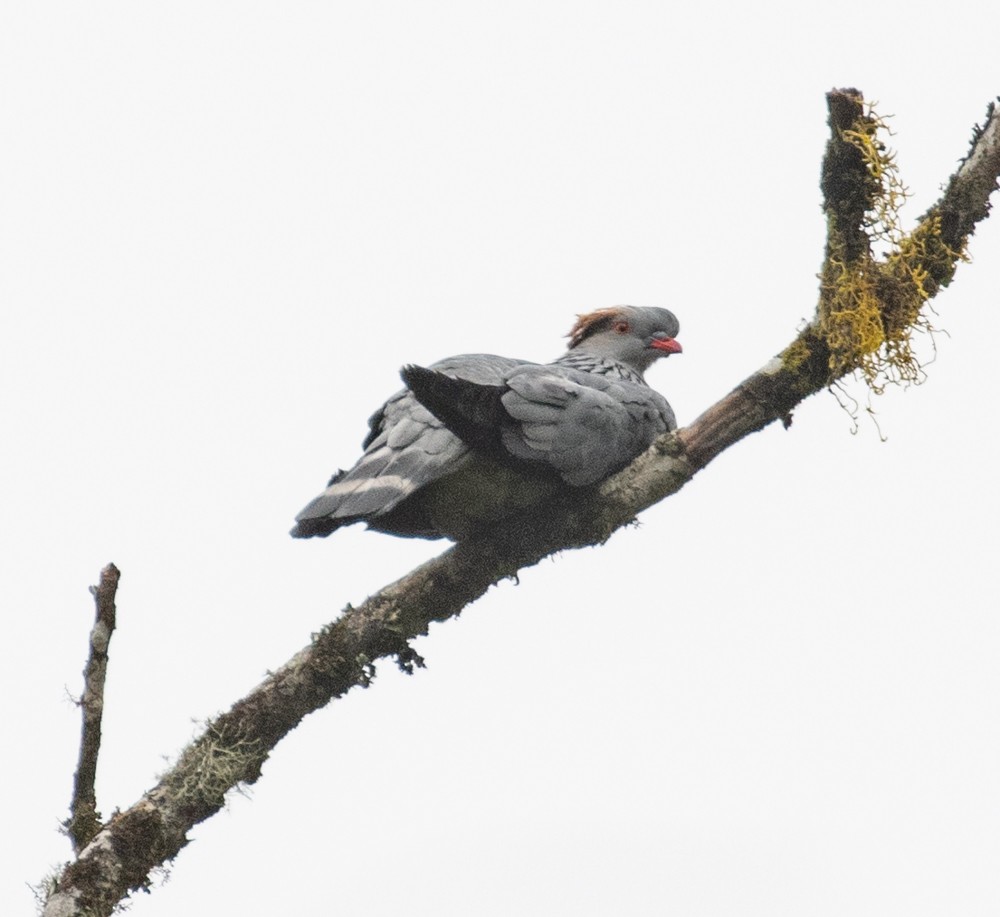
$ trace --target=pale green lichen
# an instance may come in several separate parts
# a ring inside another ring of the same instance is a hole
[[[260,765],[262,758],[260,740],[236,734],[216,723],[209,723],[202,735],[186,749],[172,772],[171,782],[187,806],[217,808],[222,806],[227,791],[234,789],[238,792],[245,792],[245,782]]]

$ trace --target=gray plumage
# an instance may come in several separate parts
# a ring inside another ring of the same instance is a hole
[[[408,366],[401,373],[407,387],[394,395],[370,418],[363,456],[352,469],[334,474],[326,490],[300,511],[291,534],[296,537],[326,536],[342,525],[363,521],[372,529],[405,536],[460,539],[498,520],[539,503],[563,488],[594,485],[627,465],[661,433],[677,428],[673,412],[664,397],[646,385],[642,374],[657,358],[682,351],[677,341],[678,321],[667,309],[622,306],[581,315],[570,333],[570,350],[553,363],[543,365],[486,354],[460,355],[426,367]]]

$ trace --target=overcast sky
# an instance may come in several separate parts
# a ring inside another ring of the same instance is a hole
[[[57,826],[66,815],[80,727],[75,706],[93,611],[87,588],[109,560],[122,569],[97,794],[103,813],[134,803],[206,718],[228,707],[336,615],[443,548],[352,529],[309,543],[287,538],[294,514],[358,453],[368,415],[398,387],[399,366],[472,350],[547,361],[561,353],[574,313],[620,303],[667,306],[680,317],[683,351],[648,374],[685,424],[784,346],[814,309],[824,230],[818,186],[829,88],[856,85],[892,119],[911,223],[935,199],[1000,85],[995,2],[968,2],[922,14],[910,3],[779,4],[535,3],[17,3],[0,14],[0,303],[0,407],[4,434],[1,548],[5,612],[2,911],[32,913],[31,884],[71,853]],[[937,356],[924,385],[875,400],[880,430],[862,416],[859,431],[829,393],[803,403],[789,432],[773,427],[734,448],[606,546],[545,561],[417,642],[429,668],[408,679],[385,664],[374,683],[310,717],[277,748],[250,794],[195,831],[164,882],[133,904],[132,917],[214,914],[643,915],[995,915],[1000,907],[1000,626],[995,580],[997,539],[996,341],[1000,332],[1000,221],[983,224],[952,287],[936,300]]]

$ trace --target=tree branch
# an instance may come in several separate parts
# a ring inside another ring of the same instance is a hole
[[[988,107],[984,124],[975,126],[969,151],[950,180],[942,197],[921,220],[922,225],[939,213],[943,242],[956,251],[963,250],[977,223],[987,217],[991,206],[989,198],[997,186],[997,177],[1000,172],[1000,111],[994,101]]]
[[[97,765],[100,748],[105,682],[107,670],[109,645],[116,623],[116,611],[115,600],[120,574],[114,564],[109,564],[101,572],[98,586],[89,587],[95,603],[95,622],[90,635],[90,651],[84,672],[84,691],[79,703],[82,713],[82,731],[78,764],[74,780],[74,790],[70,808],[71,818],[64,823],[77,855],[91,841],[101,827],[100,815],[97,811],[95,784]]]
[[[858,367],[858,355],[835,362],[821,316],[823,297],[833,282],[824,280],[817,317],[779,354],[684,429],[662,437],[629,467],[597,487],[558,498],[545,511],[511,519],[488,534],[461,542],[343,614],[317,634],[308,645],[229,710],[208,724],[204,733],[183,751],[176,765],[133,807],[114,816],[65,870],[43,913],[49,917],[88,913],[106,915],[129,891],[147,886],[150,869],[175,856],[186,843],[188,830],[221,809],[228,789],[256,781],[272,748],[307,715],[356,686],[369,684],[375,660],[391,656],[407,672],[422,662],[409,645],[409,639],[427,633],[430,623],[451,617],[497,582],[557,551],[601,543],[643,510],[675,492],[726,448],[780,418],[788,424],[791,410],[805,398]],[[868,217],[879,192],[870,175],[871,165],[848,135],[871,130],[856,90],[830,92],[831,138],[824,163],[823,186],[830,231],[824,277],[832,276],[835,259],[860,264],[870,258]],[[1000,172],[996,119],[991,106],[985,127],[976,133],[971,150],[940,201],[910,237],[899,239],[899,250],[928,223],[943,240],[943,251],[934,249],[933,288],[919,287],[923,299],[934,294],[955,266],[976,222],[988,215],[988,201]],[[898,314],[897,304],[877,299],[878,308],[885,317]],[[924,245],[906,264],[905,281],[912,286],[913,259],[928,249]],[[895,277],[900,267],[889,258],[877,269]]]

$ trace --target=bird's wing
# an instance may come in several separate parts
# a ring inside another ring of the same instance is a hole
[[[522,367],[508,376],[501,402],[510,422],[503,424],[501,439],[504,448],[519,460],[540,463],[555,469],[566,483],[577,487],[596,483],[624,467],[651,444],[657,435],[677,427],[673,413],[663,396],[647,386],[555,366]]]
[[[362,520],[369,521],[396,509],[406,498],[422,487],[460,468],[468,453],[468,446],[416,399],[408,388],[393,394],[369,419],[369,431],[363,443],[364,454],[351,469],[334,474],[326,488],[298,514],[292,534],[297,537],[324,536],[345,524]],[[449,377],[457,373],[484,382],[497,381],[518,361],[487,355],[464,355],[447,359],[434,365],[435,370]]]
[[[673,413],[663,396],[646,386],[555,365],[520,364],[510,369],[499,383],[479,384],[418,367],[406,367],[404,377],[417,399],[470,447],[518,467],[556,474],[566,483],[577,487],[595,483],[624,467],[653,441],[658,434],[677,427]]]

